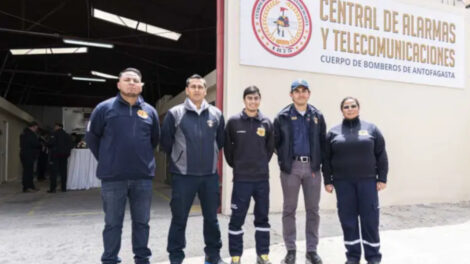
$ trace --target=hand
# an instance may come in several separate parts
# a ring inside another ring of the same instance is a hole
[[[326,192],[331,193],[333,192],[334,188],[335,187],[331,184],[327,184],[326,186],[325,184],[325,188]]]
[[[385,189],[386,187],[386,183],[382,182],[377,182],[377,190],[380,191]]]

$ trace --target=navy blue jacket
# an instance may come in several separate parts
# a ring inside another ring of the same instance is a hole
[[[259,112],[256,117],[250,117],[243,111],[231,117],[228,121],[225,130],[225,135],[224,152],[227,163],[233,168],[233,181],[260,181],[269,179],[269,162],[272,156],[274,149],[274,141],[273,126],[270,120]]]
[[[352,120],[343,120],[342,124],[337,125],[330,130],[327,136],[326,158],[323,166],[324,184],[331,184],[335,180],[352,180],[368,178],[373,178],[383,182],[387,182],[388,164],[388,160],[386,151],[384,138],[379,130],[375,125],[356,118]]]
[[[23,131],[23,132],[20,136],[20,156],[23,158],[36,159],[39,155],[42,146],[39,139],[38,135],[34,132],[28,127],[26,127]]]
[[[119,94],[115,97],[99,103],[92,113],[85,138],[88,146],[98,162],[97,177],[103,180],[117,180],[140,179],[154,177],[156,166],[154,155],[154,150],[158,144],[160,131],[157,111],[150,105],[144,102],[141,96],[133,106],[129,105]]]
[[[278,157],[278,161],[281,171],[287,173],[291,173],[292,165],[294,156],[293,151],[293,133],[291,118],[291,109],[295,106],[291,104],[281,110],[275,119],[274,122],[275,146]],[[309,104],[306,114],[307,121],[309,122],[309,133],[310,155],[310,164],[313,171],[319,171],[324,156],[326,132],[326,126],[324,118],[321,112],[312,105]]]
[[[176,174],[201,176],[215,174],[216,172],[219,150],[223,147],[224,137],[224,119],[220,110],[204,101],[201,106],[201,111],[199,115],[194,106],[187,98],[185,102],[170,109],[166,115],[162,125],[162,135],[160,143],[161,148],[168,154],[170,161],[170,172]]]

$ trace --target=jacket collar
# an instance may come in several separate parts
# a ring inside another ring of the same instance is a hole
[[[280,115],[289,116],[292,112],[290,111],[294,111],[297,112],[295,108],[294,104],[291,104],[283,108],[279,114]],[[309,113],[313,114],[318,111],[317,110],[313,105],[309,104],[307,106],[307,112],[305,113]]]
[[[243,109],[240,114],[241,118],[247,120],[245,119],[253,118],[257,120],[262,121],[264,117],[264,116],[258,109],[258,113],[257,116],[253,117],[248,116],[244,110],[245,109]]]
[[[343,122],[342,123],[344,126],[352,128],[357,126],[360,122],[359,116],[353,119],[343,119]]]
[[[189,98],[186,98],[184,102],[184,105],[187,110],[193,111],[197,113],[201,113],[209,108],[209,103],[204,99],[201,105],[201,108],[198,110],[195,105]]]
[[[116,96],[119,102],[120,101],[122,103],[127,104],[125,105],[130,106],[130,104],[126,101],[124,99],[119,92],[118,92],[117,96]],[[142,97],[142,96],[139,95],[136,102],[134,106],[140,106],[144,101]]]

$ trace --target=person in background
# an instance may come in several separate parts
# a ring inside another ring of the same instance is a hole
[[[369,264],[377,264],[381,262],[379,230],[379,205],[378,192],[386,188],[388,168],[388,160],[385,145],[385,141],[379,129],[373,124],[359,119],[360,106],[359,101],[352,97],[346,97],[341,101],[340,108],[344,118],[342,123],[331,128],[327,136],[326,155],[323,170],[325,189],[329,194],[336,190],[338,213],[343,232],[346,251],[347,264],[359,264],[361,257],[361,245],[364,249],[365,258]]]
[[[33,192],[38,191],[34,184],[34,176],[33,178],[34,170],[34,165],[39,155],[42,146],[41,145],[39,138],[37,134],[38,126],[37,122],[33,121],[28,124],[28,127],[25,128],[20,136],[20,157],[23,169],[22,180],[23,192]]]
[[[39,137],[41,144],[41,148],[38,159],[37,164],[37,177],[38,181],[43,181],[47,178],[46,177],[45,175],[47,170],[48,164],[48,138],[47,131],[43,129],[39,129]]]
[[[48,143],[50,151],[50,187],[47,193],[55,193],[56,191],[57,174],[61,175],[60,176],[61,182],[61,191],[66,193],[67,175],[67,163],[73,144],[71,136],[66,133],[63,129],[63,125],[60,123],[56,123],[54,127],[54,131],[52,134]]]

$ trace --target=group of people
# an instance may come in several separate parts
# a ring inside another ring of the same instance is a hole
[[[73,146],[72,137],[65,132],[61,123],[55,123],[53,132],[49,136],[39,135],[39,124],[34,121],[29,123],[20,136],[20,157],[23,169],[22,182],[23,188],[23,192],[36,192],[39,190],[34,183],[34,169],[36,164],[38,180],[45,180],[45,173],[49,170],[50,186],[48,192],[55,193],[57,186],[57,177],[59,174],[61,181],[61,191],[66,193],[67,171],[67,161]]]
[[[136,264],[148,264],[152,252],[148,247],[150,211],[152,194],[152,180],[155,170],[154,150],[160,143],[160,148],[168,154],[172,176],[172,195],[170,204],[172,215],[168,236],[167,250],[171,264],[180,264],[184,261],[185,234],[188,217],[194,198],[198,194],[204,220],[203,228],[205,260],[207,264],[225,264],[220,256],[221,236],[217,215],[220,199],[219,177],[217,173],[218,153],[223,148],[227,163],[233,168],[232,212],[228,229],[229,249],[232,264],[240,264],[243,251],[243,226],[251,198],[255,199],[254,216],[257,264],[269,264],[270,226],[268,217],[269,209],[269,161],[276,151],[281,172],[280,176],[283,193],[283,236],[287,252],[282,264],[296,263],[296,212],[299,192],[302,187],[306,213],[306,263],[321,264],[322,260],[317,251],[319,223],[319,206],[323,172],[324,189],[331,194],[336,189],[339,217],[343,230],[347,264],[359,264],[362,244],[368,264],[380,263],[379,215],[378,192],[386,187],[388,164],[383,136],[375,125],[359,119],[360,102],[354,97],[346,97],[339,105],[344,118],[343,123],[335,126],[327,133],[325,121],[321,112],[308,102],[311,92],[306,80],[297,80],[292,83],[289,94],[293,103],[281,110],[273,123],[259,111],[261,92],[256,86],[248,86],[243,93],[244,108],[225,123],[221,111],[206,101],[207,88],[205,80],[200,75],[192,75],[186,81],[186,101],[169,109],[164,119],[160,131],[157,111],[140,97],[144,85],[140,71],[134,68],[128,68],[119,73],[118,95],[100,103],[92,113],[86,136],[87,144],[98,161],[97,175],[102,181],[102,198],[106,224],[103,232],[104,252],[101,258],[103,264],[120,263],[119,254],[126,201],[129,200],[132,223],[132,244]]]

